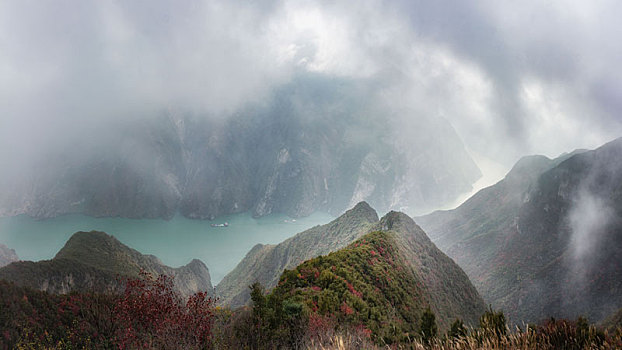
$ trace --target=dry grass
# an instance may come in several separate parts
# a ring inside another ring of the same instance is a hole
[[[611,334],[604,333],[606,337],[597,344],[589,341],[583,345],[577,338],[568,338],[560,343],[559,338],[531,330],[527,331],[517,330],[501,337],[487,337],[478,330],[472,331],[469,336],[455,339],[437,339],[428,346],[416,340],[403,344],[382,346],[376,345],[356,334],[335,334],[323,341],[311,341],[305,349],[312,350],[349,350],[362,349],[379,350],[383,349],[441,350],[515,350],[579,350],[622,349],[622,328]]]

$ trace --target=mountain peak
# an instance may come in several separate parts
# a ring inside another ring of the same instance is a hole
[[[197,291],[207,291],[211,294],[213,289],[208,269],[202,261],[195,259],[186,265],[178,268],[174,268],[164,265],[156,256],[146,255],[126,246],[113,236],[104,232],[96,231],[84,232],[75,232],[53,259],[37,262],[18,262],[0,269],[0,278],[13,281],[18,284],[52,292],[67,293],[76,290],[88,290],[105,291],[118,289],[120,285],[118,280],[119,276],[132,277],[138,277],[141,270],[156,276],[162,274],[175,276],[174,283],[176,289],[184,295],[189,295]]]
[[[406,214],[402,212],[394,211],[390,211],[381,219],[378,225],[379,230],[388,231],[386,230],[395,231],[402,231],[402,230],[410,232],[413,231],[422,231],[420,227],[416,223],[413,219]]]
[[[355,216],[359,217],[364,218],[371,222],[376,222],[379,220],[377,212],[365,201],[360,201],[362,202],[357,203],[353,208],[346,211],[343,216]]]
[[[528,155],[520,158],[511,169],[506,176],[506,179],[511,180],[523,179],[526,175],[530,175],[537,176],[550,167],[553,161],[549,158],[545,156],[541,155]]]

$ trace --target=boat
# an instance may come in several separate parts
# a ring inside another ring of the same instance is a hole
[[[229,223],[227,222],[219,224],[211,224],[211,227],[228,227],[229,225]]]

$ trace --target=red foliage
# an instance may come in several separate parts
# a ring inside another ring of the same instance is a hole
[[[345,315],[350,315],[354,313],[354,310],[350,307],[349,307],[345,301],[344,301],[341,306],[340,309]]]
[[[358,334],[361,334],[365,337],[369,339],[371,338],[372,332],[370,329],[366,328],[366,326],[362,324],[360,324],[355,329]]]
[[[348,288],[351,293],[359,298],[362,298],[362,293],[354,289],[353,285],[350,283],[346,281],[346,284]]]
[[[323,316],[316,313],[310,313],[309,317],[307,329],[307,334],[309,338],[314,339],[318,339],[327,334],[333,331],[335,327],[335,318],[331,315],[327,315]]]
[[[203,348],[209,345],[211,338],[211,332],[214,319],[213,310],[213,300],[203,292],[195,293],[184,303],[182,299],[173,289],[173,283],[170,277],[163,275],[154,280],[146,273],[141,273],[143,279],[127,279],[125,291],[115,307],[115,318],[121,325],[117,337],[117,344],[120,349],[141,347],[156,348]]]

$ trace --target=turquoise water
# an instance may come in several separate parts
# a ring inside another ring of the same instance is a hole
[[[200,259],[208,266],[214,286],[235,266],[256,243],[278,243],[295,234],[316,225],[329,222],[333,217],[324,213],[317,213],[305,218],[298,219],[294,222],[285,215],[272,215],[256,219],[247,213],[221,217],[214,221],[193,220],[178,216],[169,221],[154,219],[98,218],[81,215],[69,215],[43,220],[38,220],[22,215],[14,217],[0,217],[0,242],[15,250],[20,259],[36,261],[53,258],[72,234],[78,231],[98,230],[111,234],[124,244],[145,254],[152,254],[161,259],[164,264],[175,267],[187,264],[194,258]],[[210,227],[214,223],[218,224],[228,222],[230,227]]]

